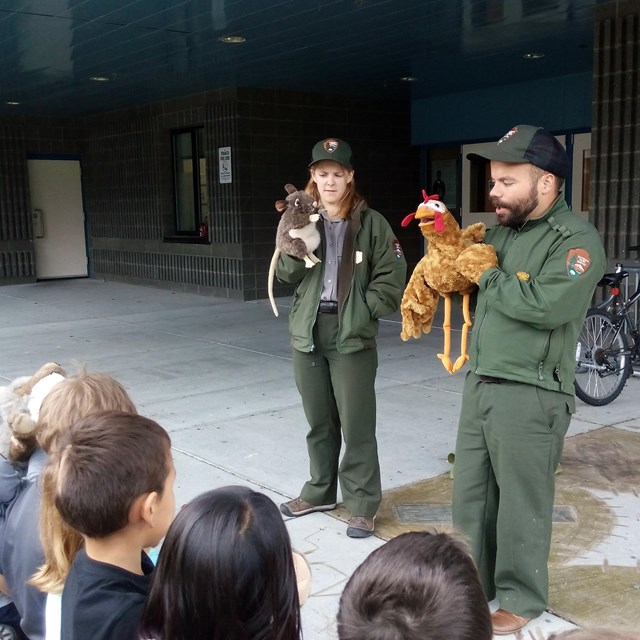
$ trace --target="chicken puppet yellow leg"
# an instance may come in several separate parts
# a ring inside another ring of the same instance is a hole
[[[463,297],[463,308],[462,306],[464,321],[461,336],[461,354],[457,359],[453,365],[453,369],[452,373],[459,371],[464,365],[468,361],[469,357],[467,350],[468,331],[472,324],[469,307],[470,301],[470,294],[464,294]]]
[[[444,342],[444,352],[436,355],[442,362],[445,369],[450,373],[454,373],[453,365],[450,359],[450,339],[451,317],[451,299],[450,294],[442,294],[444,301],[444,318],[443,322]]]

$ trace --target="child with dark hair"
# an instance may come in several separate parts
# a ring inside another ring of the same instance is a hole
[[[301,633],[298,595],[290,539],[277,507],[268,497],[247,487],[229,486],[210,491],[197,497],[179,512],[163,543],[151,590],[142,618],[140,638],[159,640],[299,640]]]
[[[175,515],[174,489],[175,473],[170,451],[170,438],[164,429],[154,421],[135,414],[109,412],[89,416],[79,421],[60,437],[59,444],[51,461],[55,478],[55,504],[66,523],[82,534],[86,545],[76,555],[66,580],[62,596],[61,640],[127,640],[136,638],[141,614],[149,587],[153,565],[143,549],[159,544]]]
[[[490,614],[475,565],[465,544],[447,533],[410,532],[399,535],[371,553],[352,575],[341,596],[338,615],[338,640],[474,640],[491,640],[492,632]]]

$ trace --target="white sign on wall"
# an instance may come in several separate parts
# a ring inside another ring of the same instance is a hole
[[[231,147],[219,147],[218,150],[219,172],[219,184],[232,183],[231,151]]]

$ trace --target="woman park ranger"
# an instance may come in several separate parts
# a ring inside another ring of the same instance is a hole
[[[281,511],[290,518],[336,508],[338,481],[344,504],[351,514],[346,535],[355,538],[369,537],[374,531],[374,518],[381,499],[381,485],[376,436],[376,400],[374,386],[377,367],[376,336],[378,332],[378,319],[397,310],[406,282],[406,260],[389,224],[380,213],[370,208],[356,190],[351,148],[344,140],[330,138],[318,142],[313,148],[306,191],[313,195],[320,207],[319,229],[322,239],[319,255],[321,263],[306,269],[304,262],[282,254],[275,271],[279,280],[296,285],[289,318],[295,380],[309,425],[307,445],[310,462],[310,478],[303,487],[298,497],[281,505]],[[339,461],[342,438],[345,452]]]

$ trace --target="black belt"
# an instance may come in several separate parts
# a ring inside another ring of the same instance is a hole
[[[333,314],[338,314],[338,301],[320,301],[318,309],[318,313]]]
[[[482,382],[496,384],[500,384],[506,382],[507,382],[507,380],[503,378],[496,377],[484,375],[479,375],[478,373],[478,377]]]

